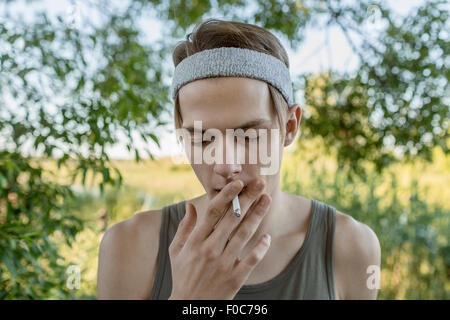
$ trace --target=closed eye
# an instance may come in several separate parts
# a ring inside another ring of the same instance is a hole
[[[193,144],[198,146],[201,145],[205,145],[215,140],[213,138],[212,141],[206,140],[198,141],[194,141]],[[253,141],[257,141],[259,140],[259,136],[255,137],[253,137],[245,136],[244,139],[247,142]],[[243,138],[241,137],[236,136],[236,140],[237,142],[237,138]]]

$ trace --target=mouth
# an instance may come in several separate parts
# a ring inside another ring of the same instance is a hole
[[[246,191],[247,187],[247,186],[246,184],[238,195],[239,196],[244,192]],[[219,189],[214,189],[215,194],[216,194],[220,193],[223,188]]]

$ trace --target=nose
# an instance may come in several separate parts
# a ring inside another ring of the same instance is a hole
[[[223,176],[226,180],[227,181],[232,181],[234,177],[239,175],[241,173],[242,169],[242,165],[238,164],[214,164],[214,172],[219,175]]]
[[[234,142],[234,137],[225,136],[223,141],[222,150],[222,157],[221,161],[214,163],[214,172],[218,174],[223,176],[227,181],[233,180],[233,178],[241,173],[242,169],[242,164],[239,163],[239,161],[236,161],[237,157],[237,146]],[[234,150],[228,150],[228,151],[233,151],[228,154],[232,158],[227,160],[227,156],[228,152],[227,153],[226,138],[230,144],[229,146]]]

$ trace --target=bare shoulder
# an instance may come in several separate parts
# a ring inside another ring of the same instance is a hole
[[[161,217],[161,210],[153,210],[138,213],[128,219],[115,224],[106,231],[101,241],[99,251],[98,273],[97,286],[99,299],[148,299],[152,288],[156,269],[157,257],[159,245],[159,240]]]
[[[379,240],[374,231],[367,225],[358,221],[351,216],[338,211],[336,211],[336,223],[334,239],[334,253],[333,258],[335,287],[337,299],[376,299],[378,290],[368,283],[369,278],[376,269],[379,271],[381,260],[381,252]]]

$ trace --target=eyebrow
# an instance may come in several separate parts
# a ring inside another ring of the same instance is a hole
[[[259,126],[268,125],[272,122],[270,120],[262,118],[258,119],[255,119],[247,122],[235,127],[236,128],[229,128],[232,129],[242,129],[245,131],[246,129],[258,127]],[[194,127],[183,127],[183,129],[185,129],[192,133],[194,132]],[[203,130],[202,129],[202,134],[207,130],[207,129]]]

